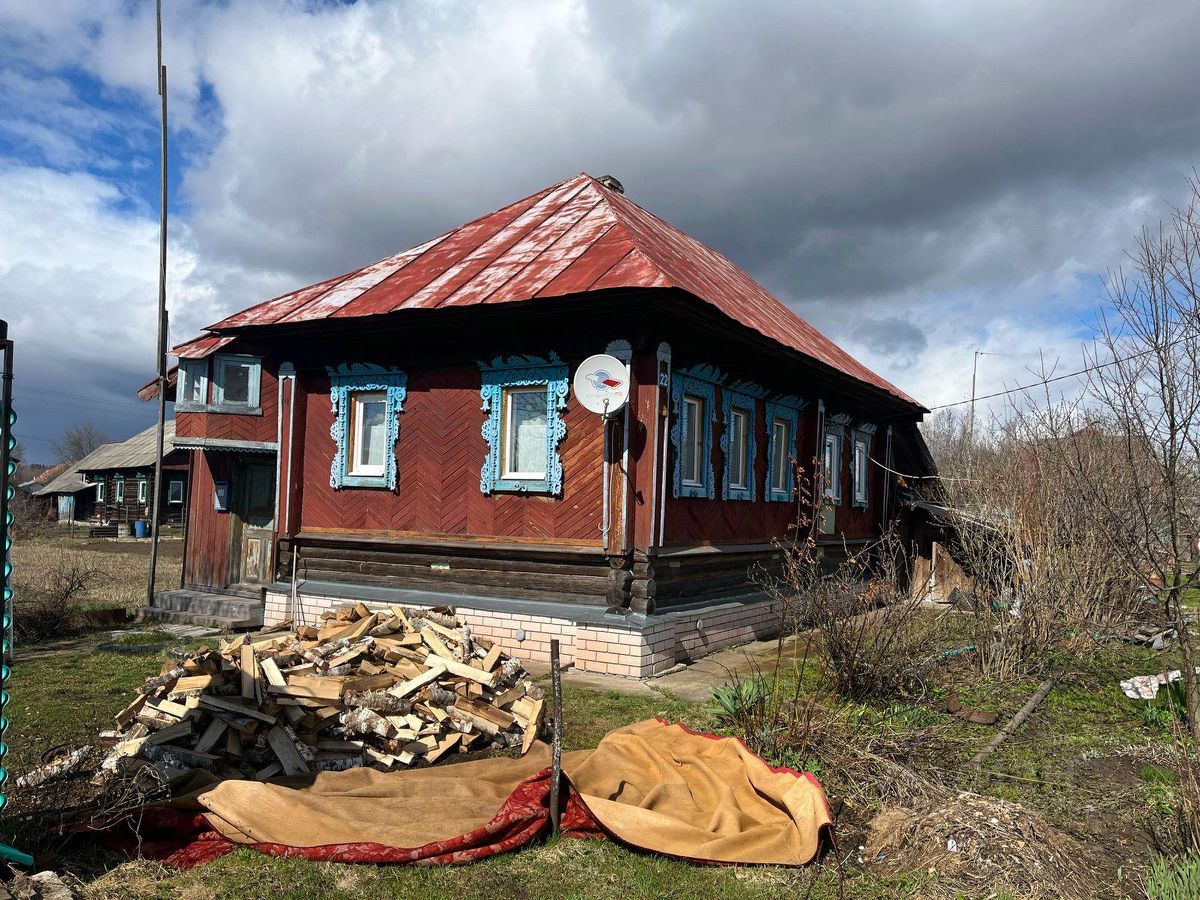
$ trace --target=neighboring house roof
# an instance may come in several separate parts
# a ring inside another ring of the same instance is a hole
[[[920,409],[920,404],[845,352],[785,306],[735,264],[587,174],[580,174],[417,246],[350,273],[262,302],[210,326],[208,334],[175,348],[183,358],[210,354],[221,330],[380,315],[405,310],[510,303],[620,288],[680,288],[773,340]]]
[[[32,478],[22,483],[18,487],[30,493],[37,493],[42,486],[48,484],[74,464],[74,460],[69,460],[44,469]]]
[[[43,496],[55,494],[76,493],[92,486],[83,482],[83,477],[79,469],[79,463],[68,463],[58,474],[49,481],[39,486],[32,493],[37,496]]]
[[[90,472],[113,469],[146,468],[154,465],[157,452],[156,424],[126,440],[103,445],[81,460],[75,466],[79,472]],[[164,432],[164,457],[175,450],[175,421],[171,420],[165,423]]]

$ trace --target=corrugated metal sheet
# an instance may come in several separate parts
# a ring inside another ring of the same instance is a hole
[[[230,343],[233,338],[214,335],[203,335],[176,346],[173,351],[180,359],[203,359]]]
[[[74,467],[77,472],[90,472],[113,469],[149,467],[155,465],[156,455],[156,437],[157,425],[154,425],[124,441],[103,445],[81,460]],[[164,457],[175,450],[175,420],[170,420],[164,423]]]
[[[859,362],[786,307],[734,263],[589,176],[582,173],[402,253],[343,276],[260,303],[210,326],[210,331],[318,320],[379,315],[406,309],[523,302],[534,298],[559,297],[612,288],[678,287],[769,338],[917,407],[916,401]],[[183,358],[206,355],[217,349],[206,341],[228,341],[210,334],[180,347]]]

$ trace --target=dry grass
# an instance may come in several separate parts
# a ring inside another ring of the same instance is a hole
[[[1091,898],[1097,896],[1121,896],[1122,886],[1111,882],[1102,852],[1054,826],[1027,808],[1001,799],[962,792],[956,796],[916,809],[893,807],[884,810],[871,821],[863,855],[865,865],[887,872],[923,871],[936,878],[924,888],[928,897],[993,896],[1002,889],[1021,897]]]
[[[14,541],[12,553],[13,575],[17,590],[18,616],[21,597],[35,591],[44,581],[48,573],[56,571],[64,554],[70,554],[94,574],[87,589],[74,599],[82,607],[132,607],[144,604],[149,556],[149,542],[127,539],[105,540],[72,539],[63,535]],[[161,541],[156,581],[158,590],[167,590],[178,587],[182,562],[182,542],[176,539]]]

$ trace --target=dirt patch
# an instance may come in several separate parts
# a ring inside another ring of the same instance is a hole
[[[879,873],[925,872],[933,879],[924,892],[929,897],[990,896],[1002,888],[1020,896],[1079,898],[1120,895],[1119,863],[1101,850],[1050,824],[1028,808],[1002,800],[964,792],[951,798],[916,809],[886,807],[870,823],[863,856],[866,866]]]

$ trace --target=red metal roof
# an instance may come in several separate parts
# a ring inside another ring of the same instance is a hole
[[[870,370],[788,309],[735,264],[586,174],[582,173],[419,245],[353,272],[262,302],[210,326],[209,331],[387,314],[401,310],[518,302],[614,288],[677,287],[769,338],[915,406],[918,402]],[[214,348],[189,345],[180,356],[205,355]]]

